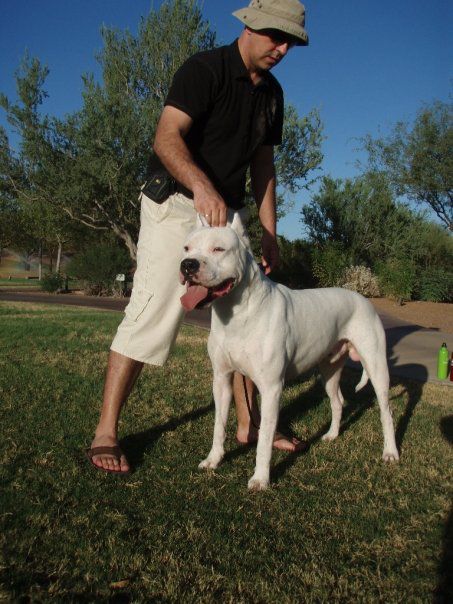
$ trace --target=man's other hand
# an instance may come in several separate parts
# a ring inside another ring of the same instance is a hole
[[[278,245],[277,241],[276,236],[272,235],[265,230],[262,237],[262,263],[264,271],[266,275],[270,274],[272,270],[278,266],[280,257]]]

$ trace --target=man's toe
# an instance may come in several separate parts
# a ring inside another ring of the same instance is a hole
[[[125,456],[116,444],[114,447],[107,446],[99,447],[94,447],[88,450],[87,454],[90,460],[97,468],[108,472],[127,473],[130,471],[130,467]]]

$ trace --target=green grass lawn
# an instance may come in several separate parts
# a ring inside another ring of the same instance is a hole
[[[21,289],[25,288],[29,289],[36,289],[41,290],[42,286],[41,282],[37,279],[15,278],[7,279],[9,278],[0,278],[0,291],[3,289]],[[81,288],[84,286],[81,281],[77,279],[70,279],[68,284],[70,292]]]
[[[14,278],[9,279],[5,278],[0,278],[0,288],[5,287],[9,288],[12,287],[40,287],[40,282],[36,279]]]
[[[395,381],[391,392],[401,463],[388,466],[381,461],[382,438],[378,409],[370,385],[357,395],[352,392],[359,375],[351,372],[344,377],[343,389],[347,402],[341,436],[331,444],[319,440],[330,419],[329,405],[316,375],[285,388],[281,423],[312,443],[309,452],[298,456],[274,453],[269,491],[250,494],[245,487],[254,467],[254,449],[239,448],[234,439],[234,412],[231,416],[226,458],[217,472],[203,473],[196,468],[211,446],[213,418],[210,365],[206,352],[206,331],[184,326],[171,359],[163,369],[147,368],[139,381],[121,419],[122,444],[136,471],[124,479],[97,471],[88,464],[83,453],[97,421],[107,352],[121,314],[64,307],[0,302],[0,485],[0,602],[225,602],[229,603],[382,602],[452,602],[452,518],[450,510],[452,454],[452,406],[447,387]]]

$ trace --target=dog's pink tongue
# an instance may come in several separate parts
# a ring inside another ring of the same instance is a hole
[[[196,308],[199,303],[206,298],[208,294],[208,290],[206,287],[199,285],[189,285],[185,294],[180,298],[182,306],[186,311],[190,311]]]

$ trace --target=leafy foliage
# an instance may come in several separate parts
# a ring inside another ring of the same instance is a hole
[[[411,129],[407,123],[399,122],[389,137],[374,140],[369,136],[364,139],[364,147],[368,151],[370,164],[373,169],[380,169],[386,172],[398,195],[407,195],[410,199],[431,209],[449,230],[453,231],[453,104],[437,101],[420,109]]]
[[[61,120],[40,114],[40,107],[48,94],[42,89],[49,71],[38,60],[26,58],[17,74],[18,102],[14,105],[3,95],[0,100],[10,123],[20,136],[20,152],[16,155],[12,152],[6,138],[2,137],[0,154],[2,173],[7,175],[8,192],[22,205],[40,209],[33,222],[36,229],[49,227],[51,217],[67,228],[66,218],[98,231],[113,232],[129,250],[130,256],[135,257],[139,220],[137,198],[145,170],[155,127],[173,72],[191,53],[214,46],[215,36],[203,18],[196,2],[189,0],[173,0],[162,4],[158,11],[152,11],[140,23],[138,36],[105,28],[102,32],[104,47],[98,58],[102,68],[103,83],[96,83],[92,75],[84,76],[83,106],[80,111]]]
[[[438,302],[453,302],[453,271],[435,267],[430,269],[424,269],[420,270],[417,276],[416,292],[416,296],[419,300]]]
[[[313,250],[313,272],[317,279],[320,287],[328,287],[339,286],[341,280],[346,269],[350,264],[350,256],[341,242],[335,241],[328,241],[324,246],[316,246]]]
[[[300,240],[290,241],[281,235],[278,239],[280,254],[280,263],[278,267],[271,272],[270,277],[273,281],[281,283],[293,289],[300,289],[313,287],[315,283],[313,273],[312,262],[311,247],[306,241]]]
[[[412,294],[415,288],[416,270],[414,265],[408,258],[393,258],[382,263],[378,263],[377,268],[380,285],[383,293],[388,297],[396,300],[401,303],[412,299]]]
[[[115,278],[117,274],[128,274],[131,269],[131,261],[130,257],[125,250],[112,242],[101,243],[90,247],[83,252],[78,254],[73,258],[68,266],[67,271],[70,276],[78,278],[84,282],[86,293],[100,295],[107,295],[112,293],[115,283]]]
[[[316,245],[313,253],[315,274],[320,285],[337,285],[341,280],[345,268],[351,265],[362,265],[370,268],[378,275],[383,293],[402,300],[417,296],[422,289],[417,280],[427,271],[434,275],[448,274],[453,258],[453,239],[442,227],[430,222],[422,215],[414,212],[405,204],[395,201],[391,185],[384,173],[371,172],[356,178],[342,181],[324,177],[319,192],[302,211],[310,239]],[[448,291],[444,286],[440,286],[437,292]]]
[[[275,158],[276,170],[279,185],[285,194],[280,196],[280,207],[282,208],[285,198],[295,194],[302,189],[307,189],[318,179],[313,176],[314,171],[318,170],[323,159],[321,147],[323,139],[323,127],[318,109],[314,109],[303,117],[299,117],[294,106],[289,103],[285,108],[285,114],[282,144],[276,148]]]
[[[57,273],[49,273],[44,276],[41,281],[40,284],[42,290],[47,292],[52,293],[56,292],[62,289],[64,285],[65,279],[61,274],[56,272]]]

